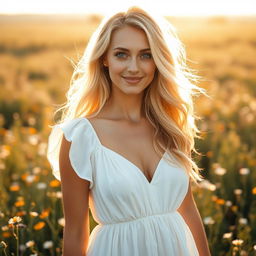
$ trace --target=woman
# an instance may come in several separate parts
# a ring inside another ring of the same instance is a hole
[[[191,191],[191,181],[197,182],[203,179],[197,166],[191,158],[191,150],[195,151],[194,146],[194,139],[199,132],[194,123],[192,93],[204,91],[189,81],[193,78],[185,66],[183,48],[172,27],[167,21],[154,17],[139,7],[132,7],[125,11],[104,19],[90,40],[83,56],[75,69],[67,96],[67,104],[58,110],[63,110],[60,124],[55,125],[49,138],[48,158],[52,166],[55,177],[61,180],[62,187],[65,224],[63,240],[63,255],[112,256],[168,256],[189,256],[196,255],[205,256],[210,255],[204,228]],[[89,236],[89,206],[95,220],[99,223]]]

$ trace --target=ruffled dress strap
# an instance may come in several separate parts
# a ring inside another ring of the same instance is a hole
[[[97,141],[88,124],[85,119],[81,118],[75,118],[77,119],[68,120],[62,123],[58,124],[53,127],[48,139],[47,158],[51,166],[53,174],[56,179],[60,180],[59,156],[62,137],[64,135],[66,139],[71,143],[69,154],[70,161],[71,165],[78,176],[83,179],[90,181],[89,189],[92,189],[94,182],[93,168],[91,158],[92,154],[97,147]]]

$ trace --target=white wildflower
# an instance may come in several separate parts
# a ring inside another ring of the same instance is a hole
[[[233,233],[231,232],[227,233],[224,233],[223,235],[223,239],[230,239],[231,238]]]
[[[217,167],[214,171],[216,175],[223,176],[225,173],[226,175],[226,169],[221,167]]]
[[[244,241],[240,239],[235,239],[237,240],[233,240],[232,243],[233,245],[237,246],[241,246],[242,245]]]
[[[234,192],[235,195],[241,195],[243,191],[241,190],[243,189],[235,189]]]
[[[211,225],[215,223],[214,219],[210,216],[206,217],[205,217],[203,221],[205,223],[203,224],[210,225]]]
[[[248,224],[248,220],[245,218],[239,218],[239,223],[243,225],[247,225]]]
[[[36,189],[42,190],[47,188],[47,184],[43,182],[39,182],[36,187],[38,188]]]
[[[229,207],[232,206],[232,202],[228,200],[225,202],[225,205]]]
[[[53,246],[53,241],[45,241],[43,244],[43,248],[46,249],[52,248]]]
[[[61,191],[57,191],[56,194],[57,199],[58,198],[62,198],[62,192]]]
[[[60,218],[58,221],[59,225],[63,226],[64,228],[65,224],[65,219],[64,218]]]
[[[19,248],[21,252],[22,250],[22,252],[26,250],[26,246],[24,244],[20,244]]]
[[[9,219],[8,223],[10,224],[14,224],[18,223],[22,221],[22,218],[18,216],[14,216],[14,217]]]
[[[216,185],[215,185],[207,180],[202,180],[204,181],[200,182],[199,186],[202,188],[203,188],[207,189],[211,191],[215,191],[216,189]]]
[[[239,171],[240,175],[248,175],[250,172],[251,171],[247,168],[241,168]]]
[[[43,142],[39,144],[38,147],[38,153],[41,157],[42,156],[46,155],[47,148],[47,144]]]
[[[30,143],[32,145],[37,145],[39,141],[38,135],[34,134],[36,135],[30,135],[28,138],[28,143]]]
[[[35,243],[33,240],[29,240],[31,241],[26,242],[26,247],[28,248],[29,247],[33,247]]]
[[[41,168],[39,167],[34,167],[32,171],[34,173],[32,174],[37,174],[41,173]]]
[[[32,210],[29,214],[33,217],[37,217],[39,214],[37,212],[33,211]]]
[[[31,183],[33,183],[35,181],[36,177],[35,175],[29,175],[25,178],[26,182]]]

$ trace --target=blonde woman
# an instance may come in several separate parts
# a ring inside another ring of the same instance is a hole
[[[210,255],[204,228],[191,191],[191,181],[197,183],[203,179],[197,166],[191,158],[191,151],[195,151],[194,139],[199,131],[194,122],[192,95],[204,91],[192,83],[194,77],[185,66],[185,57],[182,45],[170,23],[166,20],[154,17],[140,7],[131,7],[126,11],[117,13],[104,19],[90,39],[83,56],[76,67],[71,82],[71,86],[67,94],[67,102],[58,111],[62,112],[61,121],[54,126],[49,138],[48,155],[55,177],[61,181],[65,222],[63,241],[63,256],[197,256],[206,256]],[[89,233],[89,207],[98,225]]]

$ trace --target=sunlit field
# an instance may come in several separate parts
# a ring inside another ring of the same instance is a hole
[[[56,106],[63,103],[73,70],[72,61],[76,62],[83,52],[89,37],[101,20],[100,16],[41,16],[0,16],[0,169],[0,255],[61,255],[62,239],[64,223],[61,200],[62,196],[60,184],[51,173],[51,168],[46,158],[47,140],[51,130],[48,126],[54,124],[53,115]],[[185,46],[188,58],[187,63],[201,78],[197,84],[206,89],[210,97],[201,96],[194,98],[196,114],[202,118],[196,122],[203,133],[203,139],[196,139],[196,149],[202,156],[195,155],[196,161],[203,170],[205,181],[200,184],[200,188],[193,186],[194,196],[205,226],[211,252],[213,256],[256,255],[256,117],[256,18],[213,17],[215,18],[170,18]],[[90,212],[90,231],[97,225]]]

